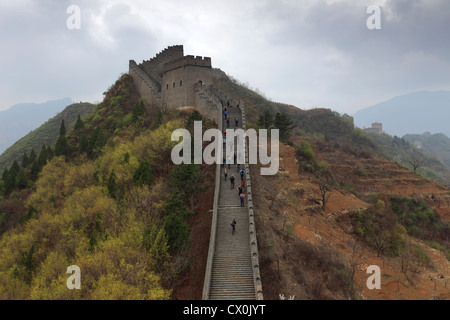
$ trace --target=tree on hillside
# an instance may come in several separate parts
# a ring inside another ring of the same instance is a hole
[[[135,184],[139,186],[146,185],[152,185],[154,180],[153,172],[152,171],[150,165],[147,160],[144,159],[144,160],[140,162],[139,166],[136,170],[133,177],[134,179]]]
[[[350,258],[349,256],[350,271],[349,280],[350,291],[353,297],[357,290],[356,284],[355,277],[357,271],[360,267],[362,265],[366,262],[368,258],[364,251],[363,247],[359,243],[355,241],[348,242]]]
[[[274,119],[273,114],[271,114],[269,110],[266,108],[263,113],[258,119],[258,123],[257,121],[258,126],[263,127],[261,128],[267,129],[271,127],[274,123]]]
[[[13,163],[11,166],[9,171],[10,175],[11,175],[15,178],[20,170],[20,167],[17,161],[15,159]]]
[[[15,184],[17,188],[22,189],[26,188],[28,184],[28,180],[26,177],[25,173],[24,168],[21,168],[17,175],[15,180]]]
[[[116,199],[117,184],[116,183],[116,176],[114,172],[114,170],[112,170],[107,183],[107,187],[109,194],[112,197],[110,198]]]
[[[2,174],[2,180],[5,181],[8,175],[8,170],[9,169],[5,168]]]
[[[40,168],[39,164],[38,159],[35,159],[32,164],[31,167],[30,173],[30,177],[32,181],[36,181],[39,173],[40,172]]]
[[[74,129],[77,133],[78,132],[83,129],[84,129],[84,124],[82,120],[81,119],[80,115],[79,113],[77,119]]]
[[[328,164],[324,161],[319,161],[315,163],[317,168],[315,173],[318,178],[318,185],[321,197],[322,209],[325,210],[328,201],[331,195],[332,187],[334,184],[334,178],[332,174],[329,169]]]
[[[60,130],[60,135],[64,135],[65,137],[66,132],[66,128],[65,123],[63,118],[61,123]]]
[[[67,144],[66,133],[66,129],[65,125],[64,120],[62,120],[60,128],[60,135],[55,145],[55,152],[56,156],[58,156],[65,155],[67,152]]]
[[[281,141],[286,142],[287,142],[292,131],[296,126],[294,123],[286,113],[282,113],[278,112],[275,116],[274,125],[275,128],[279,129],[279,136]]]
[[[89,144],[88,140],[85,134],[82,134],[80,138],[79,145],[79,151],[80,153],[84,153],[87,152],[88,148],[88,144]]]
[[[25,151],[22,158],[22,168],[25,168],[30,164],[29,159],[29,158],[26,151]]]
[[[39,171],[40,170],[46,165],[47,161],[49,161],[48,150],[46,146],[44,144],[41,149],[41,151],[37,159],[39,167]]]
[[[184,192],[187,198],[190,202],[192,210],[194,207],[194,200],[196,195],[200,192],[205,191],[205,186],[203,185],[204,179],[201,170],[200,165],[190,164],[183,164],[174,167],[169,174],[169,186],[180,192]]]
[[[423,166],[424,162],[423,160],[420,160],[416,158],[412,158],[407,161],[409,165],[411,165],[413,169],[413,172],[416,173],[416,170],[421,167]]]
[[[322,209],[325,210],[326,206],[327,203],[331,195],[331,190],[329,184],[324,181],[320,181],[318,187],[319,185],[320,196],[321,194]]]
[[[29,160],[28,159],[29,163],[30,164],[31,164],[37,159],[37,155],[33,147],[30,153]]]
[[[144,104],[142,100],[140,102],[136,104],[133,110],[132,119],[133,123],[134,122],[136,121],[146,113],[146,109]]]
[[[89,142],[88,140],[87,152],[90,157],[92,156],[96,148],[101,148],[104,144],[106,139],[103,130],[98,125],[94,130],[90,137]]]

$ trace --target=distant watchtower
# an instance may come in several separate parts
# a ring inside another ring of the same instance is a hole
[[[372,123],[372,126],[373,127],[364,129],[365,132],[371,134],[382,134],[382,123],[374,122],[376,123]]]
[[[206,90],[213,83],[211,58],[188,55],[184,56],[183,45],[171,46],[159,53],[152,59],[143,61],[140,65],[133,60],[129,61],[129,73],[133,78],[140,95],[146,99],[149,103],[156,105],[162,108],[174,109],[187,106],[191,106],[196,108],[203,113],[207,114],[216,107],[212,102],[212,97],[209,97]]]

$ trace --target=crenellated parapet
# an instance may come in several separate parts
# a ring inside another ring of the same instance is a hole
[[[199,67],[212,68],[211,59],[210,57],[204,57],[198,56],[188,55],[181,58],[166,63],[163,69],[163,73],[164,73],[180,68],[188,66],[194,66]]]
[[[171,61],[179,59],[184,57],[184,50],[182,45],[178,45],[174,46],[170,46],[159,53],[154,57],[148,60],[144,60],[142,64],[142,68],[149,73],[153,73],[161,78],[163,73],[164,66]]]

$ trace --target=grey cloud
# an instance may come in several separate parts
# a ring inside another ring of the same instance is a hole
[[[186,53],[212,56],[214,64],[244,82],[267,93],[268,97],[302,106],[326,106],[337,109],[358,108],[406,91],[444,89],[449,87],[450,50],[445,34],[450,28],[450,3],[446,0],[387,0],[382,9],[382,29],[374,31],[366,29],[366,8],[369,1],[350,0],[329,4],[325,1],[213,1],[188,3],[184,1],[136,1],[117,2],[81,0],[77,1],[82,11],[82,30],[71,31],[66,28],[66,9],[73,1],[39,0],[26,5],[0,3],[0,95],[0,107],[6,107],[5,101],[20,102],[38,97],[44,100],[69,96],[73,98],[97,96],[113,83],[121,72],[126,72],[129,59],[141,60],[149,58],[168,45],[184,44]]]

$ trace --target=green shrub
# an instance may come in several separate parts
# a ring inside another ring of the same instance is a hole
[[[312,160],[315,156],[314,152],[309,142],[305,141],[303,141],[301,147],[296,150],[297,151],[297,155],[305,159],[306,160]]]

